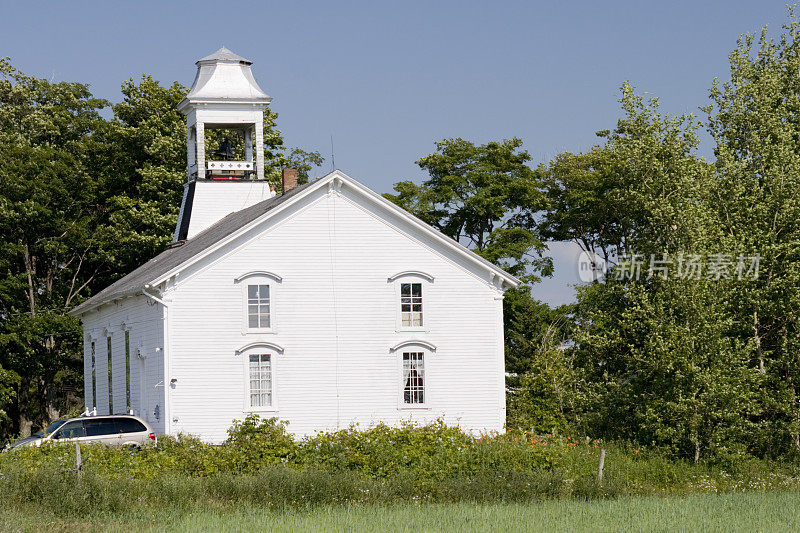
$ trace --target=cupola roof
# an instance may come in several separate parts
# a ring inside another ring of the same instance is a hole
[[[224,46],[222,46],[219,50],[197,61],[196,64],[207,61],[218,61],[241,62],[249,65],[253,62],[236,54]]]
[[[236,103],[269,104],[271,98],[260,87],[253,76],[251,68],[252,62],[223,47],[212,54],[197,61],[197,73],[191,88],[185,99],[177,107],[185,113],[191,104],[203,103],[207,104],[216,103]]]

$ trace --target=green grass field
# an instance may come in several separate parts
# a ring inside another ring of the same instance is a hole
[[[718,495],[710,494],[675,497],[631,497],[592,501],[554,500],[525,504],[438,504],[381,506],[359,505],[318,507],[306,510],[289,510],[279,511],[249,507],[231,509],[222,504],[216,509],[199,509],[178,514],[163,510],[155,514],[130,514],[95,516],[88,520],[49,516],[34,509],[5,509],[0,512],[0,531],[132,531],[253,531],[456,531],[460,532],[500,530],[515,531],[762,531],[800,531],[800,491],[774,491]]]

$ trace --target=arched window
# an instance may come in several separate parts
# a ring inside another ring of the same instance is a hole
[[[244,377],[244,411],[256,412],[277,410],[277,397],[275,385],[276,368],[279,356],[284,352],[283,348],[273,343],[265,342],[256,342],[246,345],[235,352],[243,359]]]
[[[426,300],[429,287],[433,282],[433,276],[424,272],[412,270],[399,272],[387,278],[395,287],[395,293],[397,313],[397,331],[425,331],[429,329],[425,313],[425,309],[429,300]]]
[[[234,279],[234,283],[241,285],[243,301],[243,333],[269,333],[274,332],[275,324],[275,312],[276,288],[282,281],[282,277],[269,271],[251,271]]]
[[[436,352],[436,346],[426,341],[420,340],[406,340],[389,349],[398,356],[400,371],[400,395],[397,406],[401,409],[428,408],[430,404],[429,399],[429,390],[430,386],[428,378],[430,355]]]

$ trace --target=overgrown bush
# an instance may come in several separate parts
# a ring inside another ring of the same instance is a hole
[[[520,439],[503,435],[475,438],[454,427],[449,427],[441,421],[425,426],[403,425],[399,427],[391,427],[383,424],[364,430],[352,427],[335,432],[319,434],[302,441],[298,459],[301,464],[337,470],[353,470],[375,478],[389,478],[400,472],[410,472],[421,482],[436,482],[455,476],[470,476],[487,473],[500,474],[537,469],[549,469],[557,463],[557,456]]]
[[[383,504],[408,501],[457,502],[527,501],[549,498],[593,499],[620,495],[734,491],[800,487],[796,466],[752,459],[726,471],[720,464],[671,461],[654,451],[643,451],[624,445],[605,445],[607,452],[603,482],[597,480],[600,442],[521,432],[477,438],[439,422],[425,426],[406,425],[399,427],[377,426],[361,430],[355,427],[294,440],[276,419],[261,420],[253,415],[233,426],[225,443],[213,446],[191,437],[161,437],[157,446],[134,451],[97,445],[81,446],[83,466],[80,481],[75,470],[75,447],[58,444],[21,448],[0,455],[0,506],[37,506],[63,517],[169,508],[181,511],[247,504],[272,507],[301,506],[354,502]]]

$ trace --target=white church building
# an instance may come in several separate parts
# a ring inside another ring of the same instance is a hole
[[[298,187],[296,170],[284,169],[284,192],[277,196],[264,178],[263,112],[272,99],[261,90],[251,72],[251,62],[223,48],[200,61],[193,87],[178,107],[187,117],[188,175],[174,241],[165,251],[81,304],[70,313],[81,319],[84,331],[85,403],[87,411],[98,414],[133,412],[163,434],[191,434],[212,442],[223,441],[232,422],[251,413],[286,420],[290,432],[301,435],[360,424],[443,421],[472,432],[503,431],[505,419],[503,292],[520,281],[338,170]],[[206,158],[205,129],[237,130],[245,143],[243,161]]]

